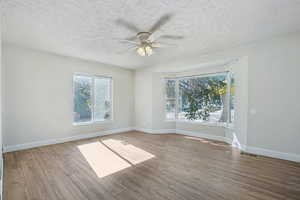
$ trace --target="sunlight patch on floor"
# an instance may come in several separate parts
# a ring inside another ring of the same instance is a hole
[[[118,140],[110,139],[105,140],[81,145],[77,147],[86,160],[90,166],[92,168],[99,178],[102,178],[132,166],[133,165],[140,163],[155,157],[154,155],[143,150],[131,144],[128,144],[122,141]]]
[[[145,161],[155,157],[154,155],[134,146],[134,145],[118,140],[112,139],[109,139],[101,141],[110,148],[117,153],[122,157],[127,160],[131,163],[133,164],[137,164]]]
[[[95,142],[93,143],[86,144],[82,145],[79,145],[78,148],[98,177],[101,178],[119,171],[129,167],[132,166],[127,162],[111,151],[109,149],[99,142]]]

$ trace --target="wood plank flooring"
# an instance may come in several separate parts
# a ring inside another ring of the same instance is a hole
[[[5,154],[4,200],[203,200],[239,200],[243,199],[250,200],[256,199],[263,200],[291,200],[300,199],[300,164],[292,162],[264,157],[254,157],[247,155],[241,155],[239,151],[224,143],[203,139],[173,134],[161,135],[153,135],[136,132],[125,133],[54,145],[9,153]]]

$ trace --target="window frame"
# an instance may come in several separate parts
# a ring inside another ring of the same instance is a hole
[[[164,100],[165,104],[164,105],[164,109],[165,121],[169,122],[173,122],[176,121],[177,117],[178,109],[177,110],[178,100],[178,94],[177,89],[178,91],[177,87],[178,88],[177,86],[178,82],[176,77],[165,77],[164,80]],[[171,99],[175,99],[175,118],[173,119],[169,119],[165,116],[167,116],[166,104],[168,100],[170,100]],[[166,82],[169,80],[174,80],[175,82],[175,98],[166,98]]]
[[[113,106],[113,77],[109,76],[101,75],[93,75],[86,73],[82,73],[74,72],[72,76],[72,124],[75,126],[90,125],[95,124],[99,124],[112,123],[113,121]],[[85,122],[75,122],[74,119],[74,108],[75,88],[75,83],[74,78],[77,76],[82,76],[87,77],[92,79],[91,98],[92,105],[91,114],[91,121]],[[96,120],[94,119],[95,101],[95,79],[97,78],[103,78],[110,79],[110,90],[109,88],[110,95],[111,111],[111,115],[109,119],[105,120]]]
[[[234,87],[235,87],[236,87],[236,83],[235,76],[233,72],[229,72],[228,74],[227,81],[227,87],[231,89],[228,90],[227,98],[229,98],[228,101],[228,110],[229,110],[227,118],[227,127],[230,128],[234,128],[235,119],[236,109],[235,111],[236,107],[235,102],[233,102],[234,114],[233,119],[232,121],[231,104],[231,98],[232,94],[231,91],[232,83],[232,79],[233,79],[235,83],[234,82]],[[236,89],[234,88],[234,94],[236,91]]]
[[[221,72],[214,72],[210,73],[193,75],[185,76],[180,76],[171,78],[167,77],[164,78],[165,84],[166,80],[175,80],[176,107],[175,110],[175,119],[170,120],[166,118],[166,108],[165,111],[165,121],[170,121],[182,123],[186,123],[199,124],[207,126],[226,127],[231,126],[229,127],[233,127],[234,121],[232,123],[230,120],[231,115],[230,108],[230,104],[229,102],[227,106],[229,111],[228,114],[227,118],[225,122],[221,122],[197,121],[182,119],[178,119],[179,107],[179,81],[182,80],[192,78],[211,77],[211,76],[224,75],[227,82],[227,88],[231,88],[231,82],[232,72],[228,71],[223,71]],[[230,94],[231,96],[230,90],[227,89],[226,94],[227,102],[231,101],[230,100]],[[164,98],[165,104],[166,106],[166,98]],[[166,87],[166,85],[163,86]]]

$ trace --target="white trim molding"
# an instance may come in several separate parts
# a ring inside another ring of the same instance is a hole
[[[300,155],[291,153],[280,152],[278,151],[270,150],[262,148],[247,146],[246,145],[245,151],[249,153],[265,156],[270,157],[286,160],[297,162],[300,162]]]
[[[161,129],[153,130],[155,129],[142,128],[137,127],[133,128],[134,130],[146,133],[153,134],[163,134],[176,133],[176,129]]]
[[[134,129],[132,128],[123,128],[119,129],[114,129],[102,131],[91,133],[78,135],[62,138],[58,138],[47,140],[33,142],[21,144],[6,146],[4,146],[4,152],[10,152],[27,149],[44,146],[49,145],[62,143],[72,141],[84,139],[92,138],[100,136],[111,135],[109,134],[114,134],[131,131]]]
[[[224,142],[226,141],[226,138],[222,136],[218,136],[209,134],[202,133],[190,131],[175,129],[156,129],[158,130],[152,129],[148,129],[135,127],[134,130],[146,133],[153,134],[167,134],[174,133],[183,135],[196,137],[209,139],[214,140],[216,140]]]
[[[176,129],[161,129],[157,130],[152,130],[152,134],[165,134],[176,133]]]
[[[243,144],[240,144],[236,142],[231,138],[223,136],[220,136],[204,133],[175,129],[164,129],[156,130],[140,128],[135,127],[134,130],[146,133],[153,134],[163,134],[174,133],[189,136],[208,139],[220,141],[227,143],[233,147],[240,149],[242,151],[253,154],[265,156],[280,159],[292,161],[296,162],[300,162],[300,155],[297,154],[287,153],[276,151],[266,149],[262,148],[248,146]]]
[[[240,149],[242,151],[253,154],[270,157],[280,159],[292,161],[296,162],[300,162],[300,155],[291,153],[288,153],[271,150],[263,148],[255,147],[237,143],[233,141],[233,139],[226,137],[225,138],[225,142],[236,148]]]
[[[136,131],[147,133],[153,134],[152,133],[153,130],[152,129],[144,128],[134,127],[133,129]]]
[[[4,199],[3,198],[3,184],[4,180],[3,182],[4,174],[4,164],[3,155],[1,152],[1,174],[0,189],[0,200]]]

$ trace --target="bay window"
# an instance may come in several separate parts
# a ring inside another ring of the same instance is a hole
[[[174,79],[166,79],[166,119],[173,119],[206,123],[222,124],[232,122],[233,118],[232,116],[234,112],[233,103],[233,89],[234,85],[233,78],[230,73],[222,73],[212,74],[206,75],[185,77],[181,77]]]

